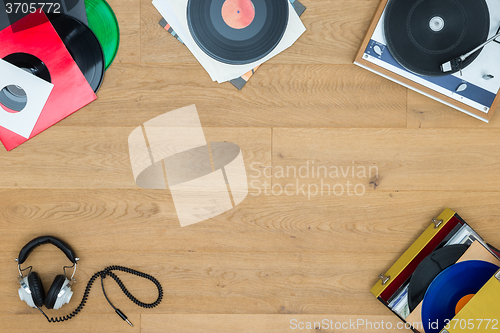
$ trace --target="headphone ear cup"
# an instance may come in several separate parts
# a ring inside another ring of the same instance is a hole
[[[40,277],[37,272],[32,271],[28,276],[28,283],[31,293],[34,304],[38,307],[40,307],[44,305],[45,294],[42,282],[41,281]]]
[[[57,297],[63,286],[65,281],[66,281],[66,277],[63,275],[57,275],[54,280],[45,298],[45,307],[48,309],[53,309],[55,304],[57,300]]]

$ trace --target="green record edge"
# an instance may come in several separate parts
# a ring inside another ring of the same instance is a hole
[[[106,52],[106,47],[102,45],[103,51],[105,55],[105,69],[107,70],[114,60],[118,52],[120,41],[120,31],[118,21],[114,12],[110,5],[104,0],[85,0],[86,10],[89,21],[89,27],[96,35],[101,44],[103,43],[102,38],[99,32],[101,28],[107,28],[105,25],[106,23],[99,19],[93,20],[92,10],[96,13],[98,17],[102,18],[106,16],[113,20],[111,30],[116,29],[116,35],[112,43],[116,45],[111,53]],[[104,5],[106,11],[101,11],[97,10],[97,6]],[[104,24],[96,26],[91,24],[91,22],[99,21]],[[109,31],[109,28],[104,30]]]

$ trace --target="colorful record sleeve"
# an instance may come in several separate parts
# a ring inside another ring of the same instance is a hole
[[[54,28],[44,13],[37,12],[27,16],[0,32],[0,58],[4,58],[10,55],[21,53],[31,55],[39,59],[47,68],[50,74],[50,82],[54,87],[31,134],[30,139],[93,101],[97,98],[94,92],[70,54]],[[29,140],[16,133],[0,127],[0,138],[6,149],[10,150]]]
[[[248,81],[255,73],[260,66],[259,66],[239,77],[229,81],[238,89],[241,90],[245,85]],[[159,23],[159,24],[173,36],[182,43],[182,41],[176,33],[164,18],[162,18]],[[303,4],[296,0],[290,0],[290,2],[299,16],[303,14],[306,8]]]

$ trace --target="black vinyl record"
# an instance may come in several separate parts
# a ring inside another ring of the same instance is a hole
[[[91,30],[85,25],[76,19],[70,16],[62,14],[47,14],[47,16],[71,55],[94,91],[97,92],[100,87],[104,77],[105,65],[103,50],[97,38]]]
[[[444,247],[433,252],[422,261],[415,270],[410,280],[408,291],[408,301],[410,312],[414,310],[423,299],[426,291],[434,279],[444,270],[455,263],[462,256],[469,246],[461,244],[457,244]]]
[[[200,48],[208,55],[218,61],[229,64],[238,65],[254,62],[264,57],[274,50],[281,40],[288,24],[289,12],[289,0],[188,0],[187,15],[188,24],[192,37]]]
[[[51,77],[48,69],[44,63],[38,58],[32,55],[24,53],[14,53],[6,56],[3,60],[24,70],[50,83],[51,81]],[[10,85],[0,90],[0,103],[13,111],[22,111],[27,103],[27,96],[23,89],[14,85]]]
[[[390,0],[386,8],[384,23],[384,33],[387,45],[391,54],[401,66],[414,73],[426,76],[438,76],[450,74],[454,72],[442,73],[440,66],[445,63],[469,52],[481,44],[487,39],[490,27],[490,17],[488,7],[484,0]],[[467,66],[480,54],[480,49],[462,62],[462,69]]]

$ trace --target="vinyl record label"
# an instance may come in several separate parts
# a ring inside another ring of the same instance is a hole
[[[237,65],[246,64],[257,61],[272,52],[282,39],[288,25],[289,11],[289,0],[189,0],[187,7],[187,16],[190,33],[197,44],[207,55],[220,62]]]

